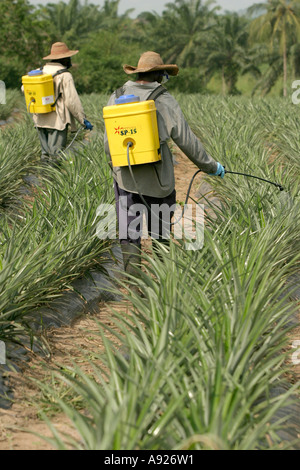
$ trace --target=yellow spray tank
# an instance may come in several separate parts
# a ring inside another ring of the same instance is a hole
[[[103,116],[105,124],[112,163],[113,167],[128,166],[127,149],[128,143],[132,143],[129,152],[130,165],[135,165],[156,162],[161,160],[159,136],[158,132],[156,108],[154,100],[140,101],[139,97],[132,95],[123,95],[115,100],[115,105],[103,107]]]
[[[23,84],[27,110],[31,113],[42,113],[42,114],[51,112],[55,110],[55,100],[54,85],[53,76],[50,74],[44,74],[42,70],[33,70],[26,75],[22,77],[22,84]]]

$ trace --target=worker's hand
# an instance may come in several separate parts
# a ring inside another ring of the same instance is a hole
[[[215,176],[221,176],[219,177],[224,178],[225,174],[225,167],[223,166],[218,162],[217,163],[217,171],[214,173],[209,174]]]
[[[84,121],[85,129],[92,130],[93,128],[93,126],[88,120],[84,119]]]

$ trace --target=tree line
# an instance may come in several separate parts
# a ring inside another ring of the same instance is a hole
[[[90,1],[71,0],[35,7],[27,0],[1,0],[0,7],[0,78],[9,87],[19,88],[22,76],[31,69],[43,65],[42,57],[49,54],[52,42],[65,41],[70,49],[79,49],[80,53],[73,58],[74,66],[72,70],[79,93],[110,92],[123,83],[126,78],[122,68],[123,63],[136,65],[140,54],[146,50],[153,50],[160,53],[166,63],[176,63],[180,69],[178,77],[167,84],[168,88],[191,93],[207,92],[209,82],[216,76],[221,83],[220,92],[225,95],[239,94],[238,79],[247,74],[254,78],[251,93],[266,96],[279,80],[282,85],[280,92],[287,97],[289,82],[300,77],[300,0],[270,0],[256,4],[241,15],[230,12],[221,13],[214,0],[177,0],[167,3],[162,13],[144,12],[134,19],[130,18],[131,10],[119,15],[119,0],[104,0],[103,6],[95,5]]]

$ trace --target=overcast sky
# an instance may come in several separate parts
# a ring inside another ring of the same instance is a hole
[[[163,10],[166,3],[171,3],[170,1],[158,0],[120,0],[120,5],[119,12],[121,15],[125,11],[131,8],[135,9],[133,17],[144,11],[155,11],[160,14]],[[259,2],[259,0],[254,1],[252,0],[218,0],[215,2],[225,10],[237,11],[242,10],[254,4]],[[59,0],[28,0],[35,5],[40,4],[55,3],[59,3]],[[104,4],[104,0],[90,0],[89,3],[102,5]],[[65,3],[68,3],[68,0],[64,0]],[[84,0],[81,1],[84,3]]]

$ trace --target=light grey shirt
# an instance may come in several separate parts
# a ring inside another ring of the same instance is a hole
[[[178,103],[170,93],[166,91],[155,100],[157,112],[158,126],[161,148],[161,161],[153,163],[132,166],[135,178],[143,195],[162,198],[167,196],[175,189],[175,182],[173,158],[167,142],[172,139],[190,160],[200,169],[207,173],[215,173],[217,170],[217,163],[205,150],[202,144],[192,131],[189,126],[184,116]],[[160,85],[158,82],[144,84],[140,84],[133,81],[127,81],[124,86],[124,94],[133,94],[140,97],[140,101],[146,100],[152,91]],[[113,167],[113,173],[114,177],[121,189],[134,193],[138,192],[133,181],[128,167]],[[106,133],[105,131],[104,140],[106,153],[110,158],[109,147]],[[115,104],[115,91],[111,96],[108,102],[108,106]]]

